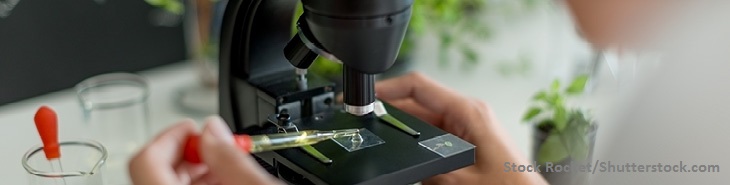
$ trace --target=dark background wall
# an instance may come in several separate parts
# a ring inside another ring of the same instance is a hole
[[[0,27],[0,105],[58,90],[72,87],[82,80],[97,74],[118,71],[132,72],[179,61],[185,58],[184,39],[179,19],[174,16],[159,16],[161,11],[150,6],[142,0],[45,0],[41,1],[27,0],[0,0],[0,6],[7,5],[0,9]],[[15,4],[11,11],[6,7]]]

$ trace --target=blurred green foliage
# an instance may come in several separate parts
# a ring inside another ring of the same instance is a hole
[[[439,44],[439,62],[443,65],[447,65],[452,58],[449,53],[452,49],[461,55],[462,63],[464,67],[468,68],[478,63],[480,58],[476,49],[470,45],[474,39],[482,40],[486,40],[493,36],[493,31],[489,24],[489,22],[483,19],[482,13],[492,11],[499,11],[499,13],[506,14],[516,6],[523,7],[529,9],[533,7],[539,2],[545,0],[416,0],[414,4],[412,17],[409,28],[409,34],[403,45],[413,43],[408,40],[421,36],[428,31],[432,31],[438,36]]]
[[[407,33],[399,51],[399,59],[402,60],[411,54],[417,39],[424,35],[430,29],[434,29],[440,38],[439,53],[440,62],[445,63],[450,58],[448,55],[448,49],[457,45],[463,56],[464,60],[469,63],[476,63],[479,57],[476,51],[472,47],[465,44],[461,45],[455,39],[461,34],[469,34],[474,35],[480,38],[488,38],[491,34],[491,30],[484,24],[479,24],[475,15],[486,7],[491,0],[415,0],[412,10],[412,14]],[[335,63],[319,57],[318,60],[310,69],[314,72],[326,76],[332,76],[339,75],[341,70],[342,65],[332,65]],[[298,9],[297,15],[301,15],[301,9]]]
[[[184,12],[184,4],[179,0],[145,0],[148,4],[161,8],[167,11],[175,14],[180,15]]]
[[[582,94],[588,79],[588,75],[582,75],[577,77],[565,88],[561,90],[561,85],[559,80],[554,80],[549,89],[538,91],[533,98],[533,106],[526,111],[523,117],[523,122],[536,124],[540,131],[547,132],[548,136],[537,151],[537,161],[540,163],[550,162],[555,163],[561,162],[569,157],[574,160],[580,161],[587,158],[589,147],[587,136],[591,130],[592,122],[587,116],[583,110],[566,107],[566,99],[572,97]]]
[[[485,40],[492,36],[492,30],[487,22],[480,19],[478,15],[486,11],[509,9],[509,5],[519,4],[524,7],[534,7],[538,2],[546,0],[415,0],[413,5],[411,18],[407,33],[399,52],[399,59],[408,58],[402,56],[409,56],[415,48],[416,40],[429,31],[434,32],[439,39],[439,62],[446,66],[451,58],[450,51],[454,50],[461,55],[463,62],[467,67],[478,63],[480,57],[476,49],[469,45],[470,41],[475,38]],[[320,57],[313,65],[310,70],[315,73],[326,76],[339,76],[342,65],[332,62]],[[184,3],[180,0],[144,0],[149,4],[166,10],[176,14],[182,14],[185,10]],[[296,10],[294,21],[291,28],[295,28],[296,20],[303,12],[300,2]],[[297,29],[291,29],[294,35]]]
[[[505,77],[520,76],[525,76],[529,75],[529,72],[533,69],[532,60],[532,56],[524,53],[520,53],[515,59],[510,59],[499,61],[494,67],[499,74]]]

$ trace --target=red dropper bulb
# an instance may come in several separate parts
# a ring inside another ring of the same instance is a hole
[[[48,160],[60,158],[60,149],[58,141],[58,133],[57,116],[54,110],[47,106],[41,106],[37,111],[34,117],[35,125],[43,143],[43,148],[45,155]]]
[[[199,135],[192,135],[188,137],[183,150],[183,160],[192,163],[197,164],[203,162],[199,153],[199,148],[201,136]],[[250,153],[252,143],[251,139],[249,135],[234,135],[235,145],[242,151],[246,153]]]

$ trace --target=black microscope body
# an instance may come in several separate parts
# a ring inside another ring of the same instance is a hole
[[[281,131],[282,127],[295,127],[299,130],[327,130],[357,128],[365,128],[382,139],[384,144],[349,152],[331,140],[311,146],[331,159],[332,163],[323,163],[301,149],[295,148],[255,154],[258,159],[268,164],[271,173],[292,184],[404,184],[413,183],[432,176],[452,171],[474,163],[474,148],[447,156],[442,156],[420,145],[419,142],[447,134],[441,130],[386,104],[389,113],[412,128],[421,132],[421,136],[408,135],[395,127],[384,123],[373,113],[374,91],[374,75],[386,71],[395,61],[410,18],[413,0],[301,0],[304,12],[300,17],[294,15],[299,0],[229,0],[222,24],[220,44],[220,114],[229,125],[233,132],[241,134],[263,134]],[[343,66],[343,81],[344,107],[335,105],[335,84],[312,74],[307,74],[306,70],[318,56],[341,62]],[[277,120],[276,115],[288,115],[287,121]],[[292,24],[296,20],[297,33],[292,35]]]

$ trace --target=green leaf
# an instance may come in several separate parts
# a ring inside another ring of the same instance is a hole
[[[531,120],[540,113],[541,113],[542,110],[538,107],[531,107],[525,114],[523,117],[523,122],[527,122]]]
[[[146,0],[144,1],[153,6],[161,8],[171,13],[173,13],[179,15],[183,13],[184,11],[184,6],[180,1],[176,0]]]
[[[590,122],[586,120],[582,112],[578,110],[574,110],[570,112],[568,124],[566,128],[560,133],[567,144],[566,148],[570,151],[570,154],[573,160],[579,161],[583,160],[587,158],[589,148],[587,135],[589,130],[588,129],[590,126]]]
[[[468,64],[474,65],[475,64],[478,62],[478,55],[476,51],[475,52],[473,48],[467,46],[463,46],[465,47],[462,47],[462,50],[464,57],[465,62]]]
[[[587,133],[579,127],[567,127],[561,134],[565,140],[564,142],[568,144],[567,148],[569,149],[572,159],[577,161],[581,161],[587,158],[588,151],[588,147],[586,135]],[[578,122],[577,120],[572,122]]]
[[[299,18],[303,13],[303,6],[301,2],[297,2],[297,4],[295,10],[294,16],[292,20],[291,27],[291,35],[292,37],[298,33],[297,24]]]
[[[559,131],[561,131],[566,127],[567,123],[567,117],[565,108],[562,106],[557,106],[554,111],[553,120],[554,120],[555,128]]]
[[[309,69],[313,74],[317,74],[328,78],[340,77],[338,76],[341,75],[343,65],[340,64],[329,60],[324,57],[318,57]]]
[[[415,36],[420,36],[426,29],[425,20],[426,22],[427,17],[426,10],[428,7],[424,5],[424,4],[417,1],[413,6],[412,10],[412,14],[408,28],[408,32],[417,35]]]
[[[563,107],[564,106],[563,97],[559,95],[561,94],[556,93],[552,93],[547,95],[546,100],[547,103],[551,108],[556,109],[559,107]]]
[[[569,94],[574,95],[579,94],[583,92],[587,81],[588,81],[588,76],[586,75],[582,75],[577,77],[573,80],[573,81],[565,90],[566,93]]]
[[[453,44],[454,40],[453,36],[447,31],[444,30],[440,35],[439,33],[440,43],[441,41],[441,46],[440,46],[442,50],[449,47]]]
[[[560,83],[558,79],[556,79],[552,82],[551,87],[551,92],[559,92],[560,87]]]
[[[534,101],[547,101],[547,92],[543,91],[538,91],[540,92],[537,92],[533,98]]]
[[[572,110],[574,111],[571,111],[569,118],[572,121],[568,122],[571,123],[567,126],[571,127],[575,127],[579,129],[578,130],[584,133],[588,131],[587,130],[590,125],[590,121],[587,120],[584,115],[582,111],[576,110]]]
[[[177,1],[171,1],[167,0],[169,1],[165,1],[165,3],[161,5],[160,6],[167,11],[171,13],[179,15],[183,13],[184,11],[184,6],[181,2]]]
[[[166,0],[146,0],[144,1],[151,5],[157,6],[161,6],[161,5],[166,3],[168,1]]]
[[[410,37],[408,34],[410,33],[405,33],[407,34],[403,41],[399,50],[398,57],[399,58],[405,56],[409,56],[411,53],[413,49],[413,46],[414,40],[411,35]]]
[[[561,161],[568,157],[569,153],[563,144],[561,140],[560,135],[556,132],[552,132],[546,139],[542,144],[539,149],[537,159],[539,163],[543,164],[546,162],[551,162],[556,163]]]

